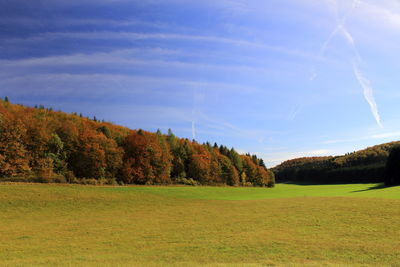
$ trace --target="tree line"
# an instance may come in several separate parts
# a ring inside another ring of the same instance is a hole
[[[299,158],[286,161],[273,168],[276,178],[278,182],[291,182],[310,183],[323,184],[346,183],[374,183],[383,182],[388,179],[388,167],[390,156],[400,144],[400,142],[390,142],[343,155],[342,156],[316,157]],[[392,160],[392,165],[400,166],[400,160]]]
[[[222,145],[206,143],[200,144],[195,141],[176,137],[170,129],[165,135],[159,130],[155,133],[142,130],[133,130],[107,122],[86,118],[75,113],[69,114],[41,106],[30,107],[12,104],[6,98],[0,101],[0,180],[83,183],[134,184],[179,184],[202,185],[217,185],[222,184],[234,186],[274,186],[275,180],[273,172],[267,169],[262,159],[250,154],[240,155],[234,148],[230,149]]]

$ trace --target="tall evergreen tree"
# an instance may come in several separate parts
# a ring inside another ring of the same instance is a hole
[[[386,186],[389,186],[400,185],[400,146],[397,146],[391,149],[387,162],[385,172],[384,182]]]

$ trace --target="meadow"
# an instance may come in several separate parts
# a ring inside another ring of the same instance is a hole
[[[325,185],[303,185],[279,184],[273,189],[263,188],[155,186],[129,186],[119,187],[43,184],[25,184],[1,183],[0,188],[0,266],[194,266],[198,265],[213,266],[400,266],[400,187],[383,188],[378,184]]]

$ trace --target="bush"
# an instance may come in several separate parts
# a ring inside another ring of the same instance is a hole
[[[64,176],[66,180],[66,182],[71,183],[77,183],[76,180],[76,178],[73,172],[69,170],[65,172]]]
[[[112,185],[115,186],[119,185],[119,184],[115,178],[109,178],[106,180],[106,184],[108,185]]]
[[[33,182],[33,179],[29,177],[15,176],[11,176],[13,177],[1,177],[0,180],[2,182]]]
[[[269,188],[273,188],[275,186],[275,182],[273,181],[269,181],[266,186]]]
[[[64,176],[60,175],[55,175],[57,176],[53,177],[53,182],[56,183],[65,183],[67,182]]]
[[[196,186],[201,184],[197,181],[191,178],[177,178],[176,181],[177,184],[181,184],[185,185]]]
[[[253,187],[253,184],[250,182],[246,182],[241,184],[243,185],[241,186],[248,187]]]
[[[79,181],[81,181],[81,184],[88,185],[96,185],[98,184],[98,180],[97,180],[93,178],[83,178]]]

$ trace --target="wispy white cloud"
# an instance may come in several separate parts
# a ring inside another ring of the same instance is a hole
[[[196,117],[196,131],[198,138],[200,134],[211,134],[215,136],[222,136],[239,137],[243,140],[257,140],[262,139],[272,133],[268,131],[256,128],[244,127],[238,126],[237,124],[229,122],[214,115],[214,116],[209,115],[201,110],[197,109],[195,113]]]
[[[400,136],[400,131],[396,131],[398,132],[388,132],[380,134],[376,134],[369,137],[373,139],[395,138],[393,137],[399,138]]]
[[[34,68],[47,66],[48,67],[52,66],[56,67],[80,65],[87,67],[92,66],[96,67],[101,65],[105,67],[110,66],[131,66],[135,65],[142,66],[147,66],[157,68],[163,68],[169,70],[172,68],[177,68],[185,70],[216,72],[227,72],[248,73],[254,75],[258,74],[263,76],[276,74],[278,71],[271,68],[260,67],[242,64],[228,64],[206,63],[187,61],[179,61],[175,59],[163,59],[163,57],[179,52],[175,50],[161,49],[129,49],[127,50],[123,49],[107,53],[77,54],[62,56],[54,56],[12,60],[0,60],[0,69],[11,71],[9,67],[14,67],[21,68],[25,67]],[[143,55],[147,55],[148,58],[143,58]]]
[[[144,33],[121,31],[117,32],[111,31],[98,31],[94,32],[51,32],[43,33],[25,38],[10,38],[5,41],[10,42],[32,42],[52,40],[57,38],[60,39],[78,39],[101,40],[117,39],[134,41],[141,40],[172,40],[195,41],[219,43],[246,48],[268,50],[299,57],[311,58],[315,55],[299,50],[295,50],[287,47],[271,45],[259,42],[254,42],[246,40],[221,37],[214,36],[166,33]]]
[[[362,5],[358,5],[359,7],[359,12],[358,19],[362,20],[366,23],[370,24],[372,26],[376,26],[397,32],[400,32],[400,5],[398,1],[388,0],[389,1],[381,0],[376,1],[363,1]]]
[[[322,142],[322,144],[326,145],[331,144],[333,144],[344,143],[353,141],[355,139],[334,139],[330,140],[327,140]]]
[[[54,73],[46,73],[44,74],[29,74],[4,78],[0,79],[0,84],[4,93],[23,94],[29,93],[32,94],[41,94],[62,95],[74,92],[98,94],[102,92],[109,92],[109,89],[122,94],[126,93],[139,92],[147,93],[158,91],[162,92],[162,88],[174,88],[179,89],[184,94],[191,86],[196,85],[207,91],[222,91],[227,93],[246,94],[260,91],[262,89],[231,83],[194,81],[189,78],[175,78],[116,74],[96,73],[92,74]],[[64,88],[64,91],[58,89]]]
[[[330,145],[346,143],[356,143],[362,141],[381,139],[381,142],[385,142],[389,140],[384,140],[389,138],[393,139],[400,138],[400,131],[389,131],[391,132],[386,132],[374,134],[361,135],[356,137],[345,138],[341,139],[336,139],[326,140],[322,142],[321,143],[321,144],[326,145]],[[392,141],[394,140],[390,140],[388,141]]]

